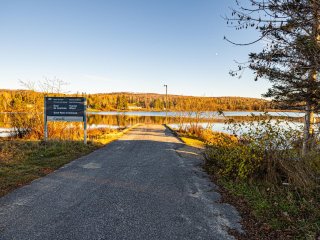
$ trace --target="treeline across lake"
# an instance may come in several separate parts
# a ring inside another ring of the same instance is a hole
[[[183,111],[196,110],[215,111],[219,110],[226,111],[242,110],[249,111],[262,111],[273,108],[270,102],[262,99],[238,97],[199,97],[175,95],[168,95],[167,100],[167,108],[172,111]],[[160,94],[152,94],[148,93],[144,94],[126,93],[112,93],[110,94],[96,94],[88,95],[88,104],[92,109],[103,110],[122,110],[135,109],[158,110],[166,110],[166,95]]]
[[[262,99],[238,97],[199,97],[175,95],[168,95],[167,100],[165,94],[141,93],[125,93],[127,92],[115,93],[87,94],[47,94],[39,92],[27,90],[0,90],[0,112],[27,111],[32,108],[42,109],[44,96],[79,96],[86,97],[87,99],[88,108],[92,110],[106,111],[115,110],[137,110],[160,111],[166,109],[166,101],[167,103],[167,109],[171,111],[256,111],[264,111],[277,108],[270,102]]]

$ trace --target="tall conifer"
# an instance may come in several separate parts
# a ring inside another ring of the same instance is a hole
[[[249,54],[249,63],[245,65],[240,64],[237,70],[230,73],[236,75],[245,68],[247,67],[253,70],[255,74],[255,80],[262,78],[266,78],[272,83],[272,87],[263,96],[270,97],[275,101],[287,108],[303,110],[305,113],[305,119],[303,153],[305,154],[312,141],[313,132],[314,112],[319,110],[320,94],[320,83],[319,79],[320,61],[320,0],[247,0],[251,4],[245,5],[236,0],[237,8],[233,10],[231,16],[226,18],[228,24],[233,26],[238,30],[253,28],[260,32],[260,37],[249,43],[237,43],[226,38],[227,41],[237,45],[248,45],[260,41],[264,41],[264,46],[261,52]]]

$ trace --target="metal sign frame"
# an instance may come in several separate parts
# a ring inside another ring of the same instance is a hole
[[[87,108],[87,103],[86,98],[82,97],[51,97],[45,96],[44,99],[44,140],[47,141],[48,137],[48,121],[56,121],[79,122],[84,122],[84,143],[87,144],[87,116],[86,112]]]

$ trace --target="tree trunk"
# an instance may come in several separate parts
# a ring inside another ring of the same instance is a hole
[[[308,101],[306,105],[305,115],[304,126],[304,135],[302,153],[304,155],[306,155],[312,144],[314,136],[314,125],[315,121],[314,114],[314,109],[311,103],[311,101]],[[317,45],[320,41],[320,33],[319,14],[320,10],[319,9],[319,5],[318,0],[314,0],[313,3],[313,15],[314,19],[313,34],[314,39]],[[318,71],[318,67],[316,63],[315,62],[314,67],[311,71],[310,76],[310,81],[312,81],[316,82],[317,80]],[[312,91],[310,94],[312,95]]]
[[[305,155],[306,155],[311,146],[312,141],[314,133],[314,112],[310,103],[307,103],[305,112],[304,127],[304,137],[303,141],[302,154]]]

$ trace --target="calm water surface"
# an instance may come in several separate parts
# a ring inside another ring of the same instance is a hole
[[[123,112],[109,111],[107,112],[90,112],[87,114],[94,115],[115,115],[136,116],[160,116],[164,117],[166,116],[166,112],[153,112],[137,111]],[[262,114],[264,114],[264,112],[235,111],[231,111],[227,112],[224,112],[223,115],[227,117],[242,116],[251,116],[253,115],[258,116]],[[304,116],[304,113],[300,112],[269,112],[268,114],[272,116],[285,117],[295,117],[299,118]],[[174,117],[182,114],[186,116],[190,115],[194,117],[195,113],[183,112],[168,112],[168,116]],[[214,111],[210,112],[203,112],[202,116],[217,116],[215,117],[221,116],[218,112]]]
[[[204,128],[209,128],[213,130],[213,131],[226,133],[231,134],[235,134],[236,133],[231,130],[229,129],[227,124],[220,122],[216,122],[212,123],[199,123],[198,125]],[[283,121],[278,124],[284,129],[292,128],[293,129],[302,129],[303,125],[303,123],[297,122],[291,122]],[[187,128],[191,125],[189,124],[185,124],[179,125],[181,124],[172,123],[174,124],[168,124],[171,128],[175,129],[179,129],[182,125],[183,128]],[[238,133],[237,131],[236,134],[240,135],[248,132],[249,131],[248,127],[244,126]],[[271,120],[271,123],[275,124],[276,122],[276,120]]]
[[[88,128],[113,128],[113,129],[126,127],[134,125],[138,123],[153,124],[164,124],[166,121],[166,112],[151,112],[141,111],[121,112],[109,111],[107,112],[88,112]],[[257,116],[265,113],[261,112],[250,112],[235,111],[231,112],[224,112],[223,116],[216,112],[202,112],[201,121],[200,125],[205,128],[209,126],[215,131],[227,132],[226,127],[225,120],[231,118],[244,121],[249,120],[252,115]],[[167,120],[168,124],[174,128],[178,128],[180,126],[187,127],[196,113],[182,112],[167,112],[168,116]],[[15,114],[13,113],[8,114],[4,113],[0,113],[0,137],[8,136],[12,133],[13,129],[10,124],[10,115]],[[289,117],[295,119],[303,118],[304,114],[296,112],[270,112],[269,115],[281,118]],[[301,123],[297,123],[296,125],[301,125]],[[14,113],[17,114],[24,114],[22,113]]]

